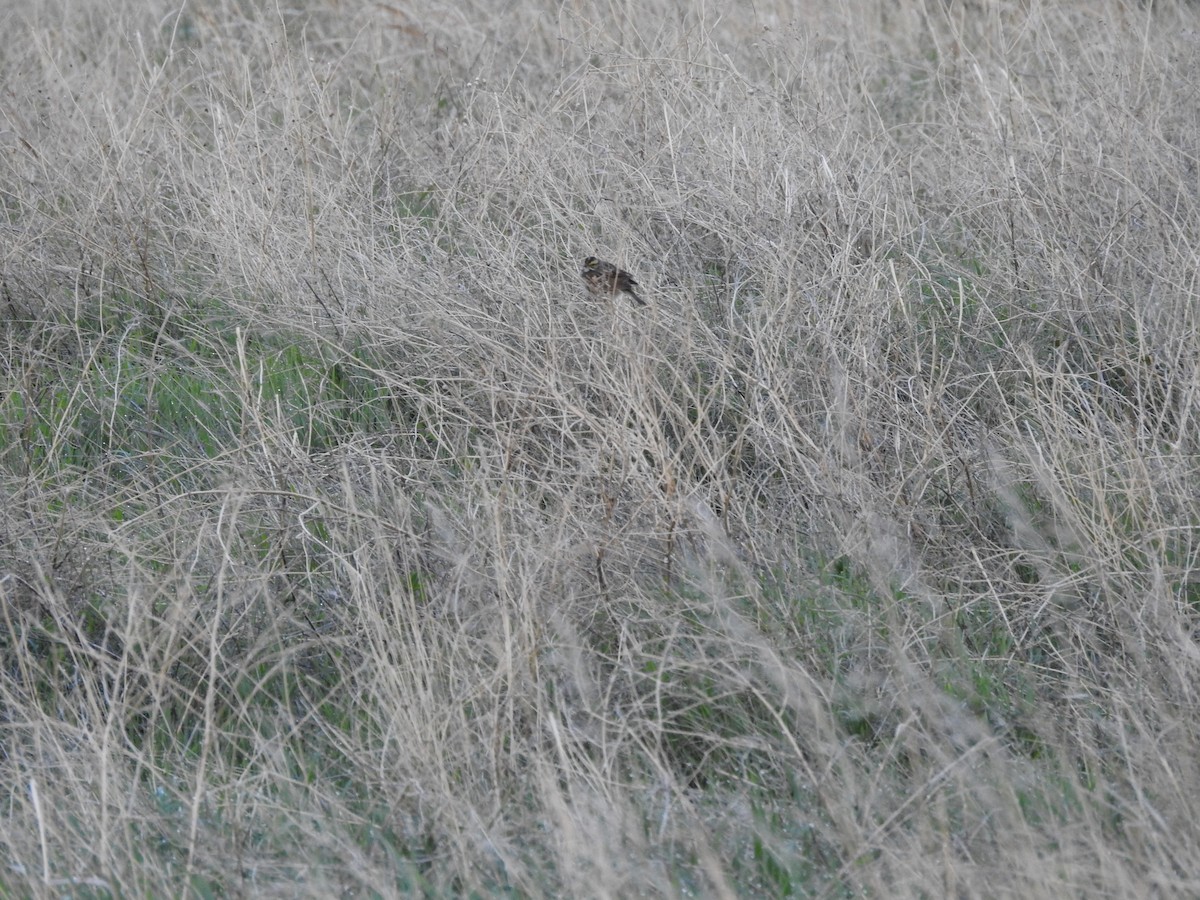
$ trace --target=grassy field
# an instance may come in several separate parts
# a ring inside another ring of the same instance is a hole
[[[0,896],[135,897],[1193,897],[1200,895],[1200,329],[1200,12],[1194,4],[1015,0],[712,4],[667,2],[254,3],[3,2],[0,7],[0,583]],[[648,306],[588,297],[579,270],[592,253],[633,271]]]

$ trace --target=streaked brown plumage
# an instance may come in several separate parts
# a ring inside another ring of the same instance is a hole
[[[647,304],[634,290],[638,284],[630,274],[611,263],[590,255],[584,261],[581,274],[590,294],[594,296],[609,299],[623,293],[628,294],[638,306]]]

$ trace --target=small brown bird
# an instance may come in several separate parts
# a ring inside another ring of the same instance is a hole
[[[584,261],[581,274],[591,295],[608,299],[623,293],[628,294],[638,306],[647,304],[634,290],[638,284],[630,274],[611,263],[590,255]]]

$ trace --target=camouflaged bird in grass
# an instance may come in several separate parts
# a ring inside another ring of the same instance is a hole
[[[642,306],[647,304],[634,290],[638,283],[629,273],[608,262],[589,255],[584,261],[581,275],[591,295],[606,299],[613,298],[622,293],[628,294],[637,305]]]

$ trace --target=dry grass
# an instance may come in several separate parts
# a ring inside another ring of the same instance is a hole
[[[1193,896],[1200,893],[1198,539],[1200,20],[1188,4],[972,2],[761,4],[719,18],[666,3],[324,5],[41,3],[0,10],[8,40],[0,64],[0,511],[2,870],[5,894],[53,896],[728,896]],[[579,260],[594,252],[634,271],[650,306],[602,305],[583,294]]]

